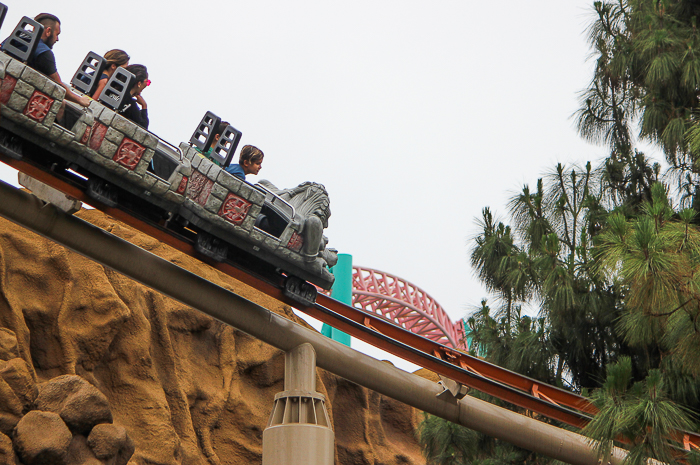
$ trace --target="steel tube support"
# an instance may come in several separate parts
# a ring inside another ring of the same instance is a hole
[[[442,400],[436,397],[442,390],[439,385],[358,352],[278,315],[82,220],[64,213],[52,205],[47,205],[32,195],[0,182],[0,215],[164,294],[241,330],[281,350],[289,351],[304,343],[311,343],[316,352],[318,366],[346,379],[418,409],[532,451],[575,465],[596,465],[600,463],[594,448],[587,438],[468,396],[459,401]],[[612,457],[602,463],[621,465],[626,452],[616,447]]]
[[[316,354],[311,344],[305,343],[285,353],[285,370],[284,391],[303,391],[316,393]]]

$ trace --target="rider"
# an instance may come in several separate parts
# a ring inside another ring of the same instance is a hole
[[[137,64],[126,66],[126,70],[132,73],[136,78],[136,82],[130,91],[130,95],[125,100],[125,104],[120,112],[124,117],[134,122],[145,129],[148,129],[149,124],[149,120],[146,102],[141,95],[142,91],[151,84],[146,66]]]
[[[61,31],[61,24],[59,19],[54,15],[47,13],[41,13],[33,19],[44,26],[44,30],[40,40],[34,53],[29,59],[27,63],[30,67],[45,75],[63,87],[66,91],[65,98],[70,101],[77,103],[85,107],[89,106],[91,100],[88,96],[82,95],[78,95],[71,91],[70,87],[62,81],[57,69],[53,48],[54,44],[58,42]],[[63,108],[62,106],[56,119],[62,120]],[[4,50],[6,39],[3,43],[0,49]]]
[[[264,156],[264,153],[256,147],[250,145],[246,145],[241,150],[239,157],[239,164],[232,164],[225,168],[228,173],[241,179],[245,180],[246,175],[250,174],[257,175],[261,168]]]
[[[118,67],[125,67],[129,65],[130,56],[122,50],[118,49],[114,49],[105,53],[104,58],[106,62],[106,66],[100,78],[97,89],[95,91],[92,96],[96,100],[97,100],[107,83],[109,79],[114,73]]]

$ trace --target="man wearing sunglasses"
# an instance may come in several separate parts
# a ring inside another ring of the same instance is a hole
[[[125,98],[125,103],[120,112],[121,115],[137,124],[145,129],[148,129],[149,121],[146,102],[141,95],[142,91],[151,84],[146,66],[137,64],[126,66],[126,70],[132,73],[136,78],[136,82],[131,89],[129,97]]]

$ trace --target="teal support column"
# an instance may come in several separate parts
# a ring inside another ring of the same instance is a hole
[[[352,305],[352,276],[353,272],[352,263],[352,256],[349,254],[338,254],[338,261],[336,265],[329,270],[335,275],[335,280],[331,292],[331,297],[339,301],[348,305]],[[351,336],[331,326],[324,323],[322,329],[322,334],[349,347],[351,346]]]
[[[464,334],[466,346],[467,351],[470,351],[472,347],[472,341],[473,337],[471,333],[471,331],[468,325],[467,324],[466,319],[461,319],[460,322],[462,326]]]
[[[467,323],[466,319],[462,319],[461,322],[465,336],[467,348],[467,351],[471,353],[472,351],[472,346],[473,336],[472,332]],[[478,349],[478,353],[471,354],[480,357],[485,357],[486,355],[485,351],[482,345],[479,345]]]

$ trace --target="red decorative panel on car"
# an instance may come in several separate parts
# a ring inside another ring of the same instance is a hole
[[[184,194],[185,191],[188,184],[188,178],[187,176],[183,176],[178,187],[176,191],[177,194]]]
[[[14,90],[17,80],[17,79],[10,75],[6,75],[6,77],[2,81],[0,85],[0,103],[7,104]]]
[[[195,171],[188,182],[187,191],[187,197],[203,206],[205,205],[208,199],[214,183],[209,178],[198,171]]]
[[[293,232],[291,237],[286,247],[295,252],[300,252],[301,249],[303,245],[303,237],[296,232]]]
[[[91,134],[89,140],[88,147],[93,150],[97,151],[100,147],[107,131],[108,127],[100,122],[96,122],[92,128]]]
[[[50,110],[55,100],[51,98],[39,91],[35,90],[25,108],[24,114],[29,117],[40,123],[44,121]]]
[[[224,201],[220,210],[219,215],[228,221],[236,225],[240,225],[246,217],[252,204],[244,199],[234,194],[229,193]]]
[[[81,144],[86,145],[90,138],[91,133],[92,129],[92,126],[86,126],[86,128],[80,141]]]
[[[128,138],[125,137],[113,158],[114,161],[131,170],[134,170],[138,164],[145,151],[145,147]]]

